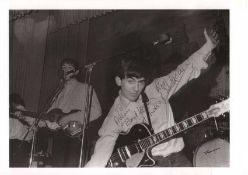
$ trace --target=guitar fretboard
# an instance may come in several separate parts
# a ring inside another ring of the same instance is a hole
[[[150,147],[158,144],[184,131],[208,119],[208,116],[206,112],[205,111],[201,113],[200,113],[185,120],[184,120],[177,124],[169,128],[158,133],[141,140],[138,143],[142,150],[144,150]]]
[[[29,111],[21,111],[21,116],[24,116],[33,118],[37,118],[38,117],[38,113]],[[15,115],[15,112],[14,114],[15,110],[14,112],[12,111],[10,111],[10,115]]]

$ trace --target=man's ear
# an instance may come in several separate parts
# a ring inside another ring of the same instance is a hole
[[[121,78],[118,76],[115,77],[115,81],[117,85],[117,86],[121,86]]]

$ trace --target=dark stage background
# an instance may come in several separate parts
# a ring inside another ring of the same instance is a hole
[[[102,117],[91,125],[91,138],[95,139],[97,136],[97,131],[112,104],[117,92],[113,79],[113,66],[116,61],[122,57],[133,55],[142,55],[151,61],[152,65],[155,69],[154,76],[164,75],[168,73],[195,51],[205,42],[203,32],[205,28],[210,26],[217,22],[223,27],[223,41],[217,50],[215,59],[216,63],[212,65],[210,70],[202,75],[199,79],[193,81],[172,97],[171,101],[176,120],[179,121],[209,107],[215,101],[218,96],[229,96],[229,10],[62,10],[58,11],[52,10],[33,10],[21,11],[16,11],[10,11],[10,92],[18,92],[23,96],[28,110],[40,112],[44,109],[48,99],[51,97],[59,82],[58,78],[59,74],[58,68],[60,60],[67,57],[75,59],[79,61],[82,67],[86,65],[100,60],[93,69],[91,82],[96,91],[102,107],[103,113]],[[207,131],[212,128],[212,125],[202,125],[196,129],[196,133],[190,131],[185,135],[188,155],[192,157],[192,152],[198,144],[202,142]],[[162,33],[167,33],[171,35],[174,41],[171,44],[165,45],[152,46],[152,42],[158,39]],[[82,69],[81,80],[84,81],[85,69]]]

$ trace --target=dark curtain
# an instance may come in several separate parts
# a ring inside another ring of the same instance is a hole
[[[49,33],[47,37],[47,45],[45,53],[44,68],[41,89],[40,108],[42,111],[49,100],[54,94],[54,90],[55,90],[59,82],[59,75],[60,77],[59,67],[61,60],[65,58],[70,58],[74,59],[78,61],[82,67],[85,65],[87,54],[87,46],[88,34],[89,22],[88,20],[77,25],[73,25],[68,28],[64,28],[56,32]],[[85,71],[82,69],[82,73]]]
[[[31,14],[22,18],[12,21],[8,24],[10,25],[9,36],[10,40],[9,44],[10,48],[9,59],[9,73],[10,93],[15,92],[20,94],[24,99],[28,110],[37,111],[40,94],[41,82],[42,75],[43,69],[44,56],[46,43],[46,39],[48,26],[48,11],[44,11],[38,14]]]

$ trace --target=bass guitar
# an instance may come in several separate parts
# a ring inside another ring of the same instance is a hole
[[[117,139],[116,144],[113,150],[113,153],[107,163],[106,167],[151,167],[155,165],[155,161],[152,157],[151,153],[151,149],[155,146],[163,142],[169,141],[171,139],[176,135],[185,131],[188,129],[193,127],[212,117],[217,117],[224,113],[229,111],[229,98],[219,103],[212,105],[212,107],[220,108],[216,116],[210,115],[211,108],[182,121],[171,127],[158,133],[152,135],[150,131],[150,127],[145,124],[137,124],[132,127],[128,133],[121,133]]]
[[[61,109],[57,108],[56,108],[54,109],[53,109],[47,113],[37,114],[39,113],[28,111],[23,111],[17,110],[21,112],[20,118],[23,117],[39,118],[39,117],[43,120],[51,122],[56,122],[57,124],[59,120],[64,117],[67,117],[67,115],[81,111],[79,110],[71,110],[70,112],[66,113],[64,113]],[[57,129],[62,129],[66,135],[70,136],[71,137],[76,137],[81,135],[83,131],[83,124],[82,124],[77,121],[71,121],[66,124],[67,125],[61,126]],[[16,111],[10,111],[10,117],[15,118],[17,118],[15,112]]]

